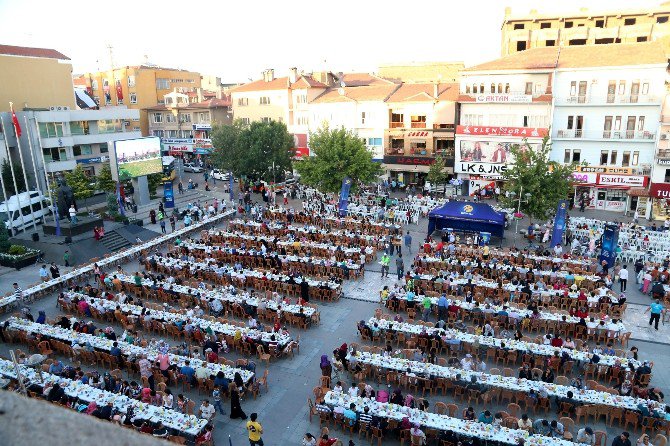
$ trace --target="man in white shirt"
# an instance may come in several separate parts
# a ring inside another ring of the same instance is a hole
[[[201,406],[200,407],[199,411],[201,418],[203,418],[207,420],[212,420],[215,414],[215,409],[213,405],[209,404],[209,400],[204,400]]]
[[[355,383],[352,383],[351,387],[348,390],[349,395],[353,398],[357,398],[359,393],[359,389]]]
[[[473,363],[472,356],[471,354],[467,354],[466,357],[461,360],[461,365],[464,370],[472,370]]]
[[[627,269],[627,265],[624,264],[619,272],[620,290],[622,293],[626,291],[627,282],[629,274],[628,270]]]
[[[562,248],[561,244],[557,244],[554,248],[554,252],[557,258],[561,256],[563,252],[563,248]]]

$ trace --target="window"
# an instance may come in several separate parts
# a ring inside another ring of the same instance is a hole
[[[540,29],[550,29],[551,27],[551,23],[549,22],[544,22],[540,24]]]
[[[478,86],[475,84],[473,84],[472,88],[472,92],[475,94],[479,93],[478,92]]]
[[[614,43],[614,39],[612,38],[602,38],[598,39],[595,39],[594,43],[597,44],[609,44]]]
[[[545,41],[545,46],[550,47],[556,46],[555,45],[555,40],[551,39]]]
[[[87,121],[71,121],[70,124],[70,133],[73,135],[87,135],[90,133],[89,130],[89,122]]]
[[[301,95],[298,95],[296,99],[297,103],[307,103],[307,95],[303,95],[305,94]]]
[[[471,90],[470,85],[466,85],[465,88],[465,92],[466,94],[470,94],[471,92]]]
[[[634,151],[633,154],[631,164],[633,166],[637,166],[639,161],[639,151]],[[667,183],[667,180],[666,181]]]
[[[621,128],[622,117],[617,115],[614,121],[614,130],[618,131],[622,129]]]
[[[209,123],[210,121],[210,112],[200,112],[199,115],[199,122],[202,123]]]
[[[604,28],[604,19],[599,19],[595,21],[595,27],[600,28]]]
[[[179,122],[182,123],[190,123],[191,121],[191,114],[189,113],[179,113]]]
[[[165,118],[166,116],[166,123],[175,123],[177,118],[175,117],[177,116],[172,113],[166,113]]]
[[[63,122],[50,122],[44,123],[40,122],[39,124],[40,136],[46,138],[59,137],[63,136]]]
[[[134,75],[130,75],[127,77],[127,81],[128,87],[135,87],[135,77]]]
[[[647,36],[638,36],[636,39],[637,42],[646,42],[648,40]]]
[[[642,85],[642,87],[641,94],[646,95],[649,93],[649,84],[648,82],[644,82]]]
[[[427,145],[425,140],[412,140],[414,141],[410,141],[410,154],[419,155],[428,155],[426,148]]]
[[[73,149],[73,155],[76,156],[86,155],[90,155],[92,154],[92,150],[90,145],[74,145],[72,151]]]
[[[112,119],[108,120],[97,120],[98,129],[98,133],[110,133],[121,132],[122,128],[121,120],[117,119]]]
[[[526,41],[517,41],[516,44],[516,50],[519,51],[523,51],[526,49],[526,45],[527,45]]]
[[[249,125],[250,123],[250,119],[245,117],[246,118],[241,118],[243,124],[245,125]]]
[[[159,137],[163,137],[164,133],[164,131],[162,130],[153,130],[153,136]]]
[[[580,162],[581,156],[581,149],[573,149],[572,154],[572,162],[573,162],[577,163]]]
[[[526,82],[525,87],[525,94],[528,95],[532,95],[533,89],[533,83],[531,82]]]
[[[192,133],[188,130],[181,130],[180,135],[181,138],[186,139],[192,139],[193,137]]]
[[[668,21],[668,16],[658,16],[656,19],[656,23],[660,24],[669,22]]]
[[[166,134],[165,132],[167,138],[178,138],[179,134],[179,131],[177,130],[166,130]]]
[[[123,99],[117,99],[117,105],[122,105],[124,104]]]
[[[404,139],[400,138],[392,138],[391,141],[391,153],[399,154],[403,154],[404,152]]]
[[[297,118],[297,125],[301,125],[305,126],[309,124],[308,117],[306,116],[301,116]]]
[[[636,21],[636,18],[626,18],[624,21],[624,26],[628,26],[635,25]]]
[[[92,80],[91,85],[92,90],[97,90],[98,88],[98,81],[96,80]]]
[[[129,94],[130,99],[130,104],[137,104],[137,94],[133,92],[132,92],[130,93]]]
[[[564,27],[567,28],[572,28],[573,26],[573,22],[571,21],[567,21],[564,23]]]
[[[361,112],[361,124],[364,125],[365,123],[366,118],[366,114],[365,112]]]
[[[400,113],[393,113],[392,111],[391,116],[391,128],[398,128],[403,126],[403,115]]]
[[[567,123],[567,129],[572,129],[574,125],[574,116],[568,116]]]
[[[571,150],[569,149],[565,149],[564,154],[564,164],[568,164],[571,163]]]
[[[273,120],[269,117],[262,117],[261,120],[261,122],[265,123],[269,123]]]
[[[524,29],[525,25],[522,23],[517,23],[515,24],[514,25],[514,30],[520,30]]]
[[[640,116],[638,119],[638,125],[637,129],[638,131],[642,131],[644,130],[645,116]]]
[[[610,154],[610,164],[612,165],[616,165],[617,161],[617,156],[618,152],[616,150],[612,150]]]
[[[630,158],[631,152],[629,151],[624,151],[622,155],[622,166],[625,167],[629,166],[630,162]]]
[[[571,81],[570,88],[570,96],[575,96],[576,94],[577,89],[577,85],[576,81]]]
[[[483,115],[469,114],[464,114],[462,120],[462,124],[467,125],[483,125]]]
[[[600,165],[607,165],[607,164],[609,153],[607,150],[601,150],[600,163]]]
[[[100,143],[99,146],[100,153],[108,153],[108,144],[106,143]]]
[[[266,96],[261,96],[259,100],[260,105],[269,105],[270,103],[270,97]]]
[[[527,127],[529,126],[528,122],[528,118],[530,117],[526,116],[523,116],[523,127]]]
[[[498,83],[497,91],[499,94],[503,93],[503,88],[502,83]]]
[[[490,90],[491,93],[495,93],[496,91],[496,87],[495,83],[491,83]]]
[[[425,128],[426,126],[426,116],[424,115],[412,115],[411,118],[411,127],[414,128]]]
[[[237,106],[247,106],[248,104],[248,98],[238,98],[237,104],[239,105]]]
[[[162,123],[163,121],[163,114],[161,113],[154,113],[153,116],[153,122],[156,123]]]
[[[485,92],[484,87],[484,83],[480,83],[480,86],[479,87],[480,93],[484,93]]]
[[[507,83],[505,85],[505,93],[510,93],[510,85],[511,84]]]
[[[156,81],[156,89],[159,90],[166,90],[170,89],[170,81],[169,79],[161,78],[157,78]]]
[[[574,46],[586,45],[586,39],[573,39],[569,40],[569,45]]]
[[[371,146],[381,146],[382,144],[382,138],[368,138],[368,145]]]

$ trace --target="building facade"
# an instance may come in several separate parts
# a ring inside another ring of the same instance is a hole
[[[73,77],[75,85],[85,87],[89,93],[100,107],[124,105],[130,109],[140,110],[139,120],[132,127],[132,131],[139,131],[145,136],[149,136],[149,121],[145,109],[161,104],[165,95],[176,90],[183,94],[193,93],[201,87],[201,77],[199,73],[185,70],[159,67],[154,65],[144,64],[146,65],[120,67],[112,70],[89,73]]]
[[[541,13],[534,9],[527,14],[512,14],[511,8],[505,8],[505,16],[502,26],[502,45],[501,52],[503,56],[533,48],[602,44],[649,42],[659,40],[663,41],[667,53],[670,48],[668,37],[670,33],[670,5],[664,3],[654,8],[632,8],[627,10],[599,11],[582,8],[574,13],[557,15]]]
[[[187,159],[201,155],[208,155],[212,150],[211,133],[212,125],[232,125],[232,108],[230,98],[218,99],[212,99],[201,102],[189,103],[188,95],[175,92],[165,95],[163,101],[164,105],[155,106],[147,109],[149,124],[149,132],[151,136],[157,136],[161,138],[164,153],[175,156],[181,156]]]
[[[664,98],[662,111],[659,122],[659,130],[658,134],[656,156],[652,170],[649,192],[649,195],[652,202],[652,217],[664,220],[670,216],[670,94],[666,84],[666,93]]]

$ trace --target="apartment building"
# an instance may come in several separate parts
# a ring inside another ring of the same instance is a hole
[[[503,56],[533,48],[603,44],[651,42],[658,40],[663,41],[666,52],[670,52],[670,2],[664,2],[653,8],[634,7],[623,10],[598,11],[584,7],[572,13],[562,14],[541,13],[534,9],[527,14],[513,14],[511,8],[505,8],[505,16],[502,26],[502,45],[501,52]]]
[[[652,170],[649,194],[652,201],[652,214],[654,218],[665,220],[670,214],[670,88],[666,85],[666,91],[663,102],[662,111],[659,122],[659,134],[657,140],[657,147],[656,156]]]
[[[151,136],[157,136],[161,138],[164,153],[170,155],[181,156],[187,159],[201,155],[208,155],[212,150],[211,138],[212,125],[232,125],[233,118],[232,107],[230,97],[219,99],[215,98],[200,102],[189,102],[189,95],[174,91],[164,96],[163,104],[146,109],[149,120],[149,132]]]
[[[139,120],[132,126],[132,131],[139,131],[145,136],[149,136],[149,122],[146,109],[161,104],[165,95],[173,91],[185,94],[194,93],[201,87],[201,77],[199,73],[180,69],[167,68],[149,64],[121,67],[112,70],[89,73],[78,75],[73,78],[75,85],[84,87],[100,107],[124,105],[130,109],[140,110]]]

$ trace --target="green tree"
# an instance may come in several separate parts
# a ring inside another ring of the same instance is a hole
[[[74,170],[65,173],[65,178],[68,185],[72,188],[74,196],[76,200],[83,200],[86,208],[88,211],[87,198],[92,197],[94,190],[90,179],[84,172],[82,167],[79,163]]]
[[[10,162],[5,158],[2,164],[1,173],[8,196],[16,195],[16,191],[12,175],[12,168],[16,179],[16,184],[19,190],[19,192],[23,192],[27,191],[25,179],[20,165],[12,162],[12,166],[10,169]]]
[[[110,192],[106,194],[107,211],[108,215],[112,217],[113,218],[117,217],[119,214],[119,208],[117,198],[115,194]]]
[[[158,173],[156,174],[152,174],[147,176],[148,182],[148,186],[151,198],[155,198],[157,196],[157,192],[158,186],[163,184],[163,173]]]
[[[285,124],[276,121],[264,122],[253,122],[249,127],[237,121],[231,126],[220,126],[215,128],[212,137],[213,145],[217,148],[213,151],[212,160],[215,166],[223,170],[231,170],[235,176],[248,176],[258,180],[264,180],[268,182],[283,180],[285,171],[290,171],[292,167],[293,147],[293,138],[288,132]]]
[[[102,169],[98,174],[96,178],[96,189],[100,191],[110,192],[114,192],[116,189],[116,182],[113,180],[110,165],[104,165]]]
[[[505,194],[501,197],[503,204],[508,207],[516,210],[519,205],[519,197],[521,196],[520,211],[529,216],[531,220],[536,219],[542,220],[548,218],[556,208],[558,201],[567,197],[571,189],[572,175],[574,171],[574,165],[565,165],[548,159],[552,147],[546,136],[538,150],[533,150],[529,144],[525,141],[520,145],[511,146],[511,153],[516,162],[503,173],[505,184],[503,191],[513,193],[513,196],[505,197]]]
[[[443,183],[447,182],[448,175],[446,172],[446,157],[442,155],[438,155],[434,163],[430,165],[429,170],[427,174],[427,178],[431,185],[436,186]]]
[[[0,225],[0,253],[7,253],[11,245],[11,244],[8,239],[9,238],[9,234],[7,229],[4,223],[3,223],[1,224]]]
[[[348,177],[352,179],[352,184],[355,189],[358,183],[366,184],[375,181],[382,172],[380,164],[373,161],[372,154],[366,147],[362,139],[353,132],[343,128],[331,129],[325,126],[310,134],[310,149],[314,155],[302,160],[296,164],[296,169],[301,177],[301,182],[307,185],[315,187],[324,192],[336,192],[340,190],[343,178]]]

